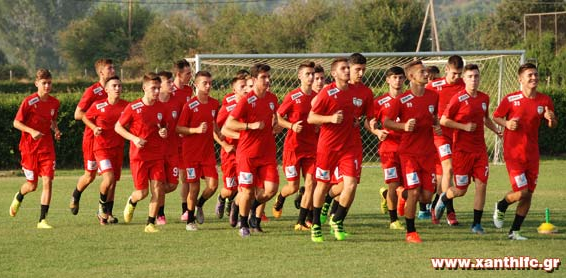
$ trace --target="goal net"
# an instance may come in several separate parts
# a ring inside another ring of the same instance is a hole
[[[403,66],[415,59],[421,59],[426,66],[436,66],[440,69],[442,77],[448,57],[452,55],[460,55],[466,64],[473,63],[479,66],[481,74],[480,90],[490,95],[490,116],[502,97],[519,89],[516,72],[519,66],[524,60],[524,51],[462,51],[458,52],[361,53],[367,58],[367,68],[364,78],[364,84],[372,89],[375,97],[388,92],[388,86],[385,80],[385,71],[392,66]],[[297,75],[297,68],[300,63],[306,61],[313,61],[324,66],[327,82],[331,81],[329,69],[333,59],[339,57],[347,57],[352,53],[328,53],[326,54],[199,54],[189,60],[194,68],[194,72],[201,70],[211,71],[214,79],[212,96],[220,100],[223,96],[231,91],[230,84],[231,79],[239,69],[249,69],[255,63],[265,63],[271,66],[271,90],[281,101],[285,94],[294,89],[300,85]],[[364,151],[363,166],[373,166],[378,165],[378,157],[377,153],[378,141],[376,137],[363,129],[362,136]],[[500,139],[487,129],[485,137],[490,159],[494,163],[502,163],[502,152]],[[286,131],[276,136],[278,151],[278,160],[281,161],[282,147]]]

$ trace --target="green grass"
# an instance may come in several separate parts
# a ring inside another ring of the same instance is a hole
[[[533,199],[533,205],[521,231],[530,239],[524,242],[514,242],[506,239],[507,231],[511,223],[515,205],[510,207],[505,228],[501,230],[494,229],[491,219],[494,204],[510,188],[504,166],[492,166],[485,212],[483,220],[487,234],[483,236],[472,235],[469,230],[472,220],[472,208],[473,194],[456,200],[455,205],[461,223],[460,227],[434,226],[428,221],[417,221],[417,227],[424,242],[420,245],[405,244],[403,231],[392,231],[387,228],[388,217],[379,213],[378,191],[383,179],[381,168],[365,168],[357,196],[344,227],[352,234],[345,242],[337,242],[327,232],[328,226],[324,225],[326,243],[318,244],[311,243],[308,232],[294,232],[292,228],[298,212],[293,205],[293,197],[288,199],[281,219],[262,223],[266,233],[243,240],[239,237],[236,229],[230,228],[226,218],[219,220],[214,216],[215,199],[211,199],[205,206],[206,220],[198,232],[187,232],[178,218],[180,209],[178,192],[168,195],[166,211],[169,223],[157,234],[145,234],[143,230],[147,214],[147,200],[139,202],[132,224],[100,227],[94,215],[97,205],[99,179],[83,194],[79,216],[72,216],[67,208],[69,197],[81,171],[58,171],[54,184],[54,193],[48,220],[56,229],[38,231],[35,227],[39,213],[40,190],[27,195],[16,218],[9,218],[8,207],[24,177],[0,177],[0,237],[3,241],[0,247],[0,277],[146,277],[150,276],[163,277],[259,277],[417,277],[483,277],[488,276],[509,277],[564,276],[563,267],[548,276],[543,270],[433,270],[429,259],[434,257],[481,258],[500,258],[506,256],[528,256],[540,259],[566,257],[566,238],[563,233],[552,235],[538,235],[536,229],[544,219],[544,207],[550,207],[553,216],[552,222],[560,228],[566,227],[566,205],[562,174],[566,168],[565,160],[546,160],[541,162],[539,184]],[[121,221],[124,202],[133,187],[128,171],[118,185],[115,212]],[[266,212],[271,215],[271,201]]]

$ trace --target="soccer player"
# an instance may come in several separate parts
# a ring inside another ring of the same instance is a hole
[[[238,202],[236,198],[238,190],[238,183],[237,164],[236,151],[239,137],[239,133],[227,129],[224,125],[229,115],[234,109],[239,101],[244,97],[247,92],[247,81],[249,74],[247,71],[243,70],[238,72],[231,82],[233,91],[225,96],[216,121],[224,136],[224,140],[220,142],[221,148],[221,167],[223,175],[223,187],[219,195],[215,211],[218,217],[222,218],[223,212],[225,208],[228,215],[230,217],[229,222],[233,228],[237,225],[239,209]]]
[[[398,190],[402,189],[402,180],[400,162],[398,152],[398,148],[401,136],[400,132],[388,129],[385,129],[385,134],[378,137],[381,142],[379,146],[379,154],[385,181],[387,188],[380,189],[380,193],[382,198],[382,207],[384,211],[389,213],[390,220],[389,229],[405,229],[402,224],[398,221],[398,211],[402,212],[401,215],[404,215],[404,203],[399,199]],[[389,86],[389,92],[376,98],[374,102],[374,112],[376,119],[382,123],[396,98],[403,93],[403,85],[406,79],[404,70],[400,67],[395,66],[386,71],[386,82]],[[399,202],[403,205],[401,207],[397,206]]]
[[[331,65],[331,74],[335,81],[322,89],[317,96],[308,117],[308,124],[321,125],[319,139],[317,147],[316,168],[316,175],[317,183],[313,197],[313,224],[311,228],[311,241],[320,242],[324,241],[321,228],[321,210],[330,187],[331,174],[337,166],[344,175],[344,188],[354,188],[357,183],[358,166],[356,149],[351,136],[356,134],[354,128],[355,114],[354,109],[353,96],[349,90],[350,69],[347,58],[336,58]],[[343,227],[343,222],[348,205],[346,198],[341,198],[339,207],[332,220],[334,235],[337,240],[344,240],[346,236]]]
[[[225,124],[229,129],[240,132],[240,137],[237,148],[239,193],[239,210],[241,226],[239,234],[243,237],[250,237],[248,218],[250,210],[254,211],[258,206],[272,198],[277,193],[279,180],[276,158],[276,147],[273,132],[273,126],[277,124],[274,114],[277,108],[278,102],[277,97],[268,90],[270,83],[270,65],[258,63],[251,67],[251,73],[254,89],[238,102],[235,108],[230,114]],[[254,221],[255,231],[261,232],[261,216]],[[255,188],[255,201],[254,198],[254,186]]]
[[[159,201],[159,207],[156,222],[157,225],[165,225],[167,221],[165,215],[165,195],[173,191],[177,188],[179,179],[179,174],[180,158],[179,151],[181,139],[177,134],[173,133],[173,130],[176,126],[183,107],[186,102],[184,98],[177,98],[173,96],[174,86],[173,73],[166,71],[158,72],[161,82],[159,100],[165,107],[168,114],[167,121],[165,124],[167,128],[171,130],[172,133],[166,138],[167,144],[166,152],[164,160],[165,182],[163,185],[163,193]]]
[[[415,217],[417,200],[424,204],[429,203],[434,192],[436,181],[434,159],[435,151],[433,139],[433,132],[438,135],[442,133],[437,118],[438,96],[434,91],[425,89],[427,82],[427,72],[421,61],[417,60],[409,63],[405,68],[405,72],[410,82],[410,89],[398,97],[393,101],[392,106],[384,118],[384,126],[389,129],[403,131],[398,149],[399,156],[405,189],[409,190],[405,206],[406,238],[407,243],[422,243],[421,239],[415,228]]]
[[[436,163],[437,187],[437,194],[432,204],[430,212],[426,210],[426,206],[420,203],[419,219],[426,219],[431,217],[434,224],[439,224],[440,219],[436,219],[434,211],[435,206],[441,193],[446,192],[452,185],[453,174],[452,157],[452,129],[445,126],[441,126],[442,130],[442,135],[435,135],[434,141],[438,154],[438,160]],[[438,109],[438,118],[441,118],[449,102],[454,95],[464,90],[465,85],[460,77],[462,73],[464,63],[460,56],[455,55],[448,58],[445,70],[446,77],[434,80],[427,85],[427,89],[431,89],[438,93],[439,98]],[[447,223],[452,226],[459,224],[454,209],[452,199],[446,205],[447,214],[446,217]]]
[[[183,168],[186,173],[186,180],[189,184],[189,192],[187,196],[188,212],[188,217],[186,227],[186,231],[194,231],[198,230],[195,220],[200,224],[204,223],[204,213],[202,207],[206,201],[213,195],[218,186],[218,174],[216,168],[216,158],[214,148],[214,140],[219,137],[219,131],[215,121],[219,105],[217,100],[209,96],[212,85],[212,75],[206,71],[198,71],[195,77],[195,87],[197,91],[196,95],[183,107],[176,129],[177,133],[183,135],[182,144],[183,156]],[[202,176],[204,178],[207,186],[203,191],[199,199],[198,196],[200,189],[200,180]],[[196,209],[196,219],[195,216],[195,207]]]
[[[555,128],[558,124],[554,111],[554,106],[550,97],[537,91],[539,81],[537,67],[533,64],[527,63],[519,66],[518,75],[522,90],[509,94],[503,99],[494,113],[494,120],[498,125],[505,127],[503,144],[504,158],[512,187],[512,191],[508,192],[503,199],[496,203],[493,218],[494,224],[498,229],[503,227],[505,213],[509,205],[518,202],[515,217],[507,238],[513,240],[524,240],[528,239],[520,234],[520,228],[530,208],[533,193],[537,185],[540,155],[539,154],[538,139],[540,122],[544,120],[549,128]]]
[[[173,71],[175,76],[174,81],[172,96],[175,100],[183,104],[187,103],[193,96],[193,89],[189,84],[191,77],[191,68],[189,63],[184,59],[175,62],[173,67]],[[179,171],[179,179],[181,182],[181,187],[179,191],[181,198],[181,208],[182,206],[181,221],[186,222],[188,218],[187,197],[189,188],[189,184],[186,180],[186,175],[184,171]],[[179,144],[178,155],[182,158],[182,151],[181,144]]]
[[[60,140],[61,134],[57,126],[57,121],[58,111],[60,104],[56,98],[50,95],[52,87],[52,75],[47,69],[39,69],[36,73],[35,85],[38,89],[37,92],[25,98],[20,106],[13,123],[14,127],[22,132],[19,147],[21,155],[21,161],[22,169],[26,178],[26,182],[21,186],[20,190],[16,193],[10,206],[9,213],[11,217],[15,217],[26,194],[37,190],[38,177],[41,176],[43,188],[40,202],[41,206],[41,212],[37,228],[40,229],[49,229],[54,228],[46,222],[46,218],[49,208],[52,192],[52,181],[54,177],[55,165],[55,154],[52,131],[53,129],[55,140]]]
[[[143,78],[142,88],[145,96],[128,104],[115,126],[115,131],[130,142],[130,148],[129,152],[130,164],[135,190],[129,197],[124,210],[124,219],[125,223],[131,222],[137,203],[146,198],[151,190],[151,193],[147,223],[144,232],[149,233],[159,232],[155,225],[158,209],[158,201],[163,191],[162,185],[165,179],[164,166],[164,157],[168,132],[165,126],[168,116],[166,108],[158,100],[161,83],[160,77],[153,73],[147,73]]]
[[[484,230],[481,224],[481,219],[485,202],[486,189],[489,172],[488,156],[484,136],[484,125],[500,136],[499,131],[489,116],[489,96],[478,90],[480,82],[480,74],[478,66],[474,64],[469,64],[464,67],[463,74],[463,80],[465,84],[465,89],[454,96],[450,101],[440,121],[442,125],[453,129],[453,143],[454,149],[453,156],[454,178],[455,186],[449,188],[446,192],[441,194],[435,208],[436,219],[440,219],[447,203],[453,198],[465,196],[472,177],[475,181],[476,187],[473,212],[474,218],[471,230],[476,234],[484,234]]]
[[[79,205],[82,192],[93,182],[96,176],[98,168],[93,150],[94,138],[93,131],[89,127],[85,126],[82,144],[84,167],[85,171],[78,181],[75,189],[72,194],[71,200],[69,206],[72,214],[77,215],[79,211]],[[74,115],[75,120],[80,121],[84,115],[95,101],[107,99],[107,94],[104,89],[105,87],[105,80],[115,75],[115,71],[112,59],[100,59],[95,62],[95,69],[99,79],[99,81],[86,89],[81,98],[75,110]],[[110,222],[115,222],[114,218],[110,214]]]
[[[304,178],[304,184],[305,188],[303,197],[301,202],[299,215],[295,230],[310,230],[305,221],[309,210],[312,204],[312,196],[314,188],[314,180],[316,152],[317,139],[318,135],[315,130],[315,126],[307,122],[307,118],[311,108],[311,101],[315,95],[312,89],[314,78],[314,62],[306,62],[299,65],[298,70],[298,77],[301,83],[300,87],[293,90],[285,96],[281,105],[277,111],[278,123],[284,128],[288,129],[285,140],[283,155],[283,165],[284,171],[288,184],[282,188],[273,207],[272,212],[275,218],[280,218],[286,197],[296,193],[299,189],[301,173]]]
[[[108,95],[107,99],[94,102],[82,118],[85,125],[93,131],[94,139],[93,152],[102,177],[102,181],[99,189],[100,193],[99,206],[97,217],[101,225],[117,223],[117,218],[113,218],[113,222],[109,222],[109,216],[112,215],[116,184],[120,179],[122,166],[124,147],[124,140],[120,135],[115,132],[114,127],[122,112],[128,104],[127,101],[120,99],[122,88],[122,84],[118,76],[113,76],[105,80],[105,90]]]
[[[429,66],[426,68],[428,75],[429,73],[428,80],[430,82],[431,82],[439,78],[440,76],[440,71],[438,67],[434,66]]]

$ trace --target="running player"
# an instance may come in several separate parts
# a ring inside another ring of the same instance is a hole
[[[219,105],[217,100],[209,96],[212,85],[212,75],[206,71],[198,71],[195,77],[195,87],[197,91],[196,95],[183,107],[176,129],[177,133],[183,135],[182,144],[183,156],[183,169],[186,175],[186,180],[189,184],[189,192],[187,197],[188,211],[188,217],[186,227],[186,231],[194,231],[198,230],[196,222],[200,224],[204,223],[204,213],[202,207],[206,201],[213,195],[218,186],[218,174],[216,168],[216,158],[214,148],[214,140],[219,137],[219,131],[215,121]],[[200,189],[200,179],[204,178],[206,186],[199,199],[198,196]]]
[[[469,64],[464,67],[463,74],[463,80],[465,84],[465,89],[454,96],[451,100],[440,121],[442,125],[453,129],[453,142],[454,150],[453,154],[454,178],[455,186],[449,188],[446,192],[441,194],[435,208],[436,219],[440,219],[447,203],[453,198],[465,196],[472,177],[475,181],[475,193],[473,213],[474,219],[472,226],[472,232],[476,234],[485,234],[481,222],[485,200],[489,168],[487,149],[484,137],[484,125],[500,136],[499,131],[489,116],[489,96],[478,90],[480,82],[480,74],[478,66],[474,64]]]
[[[283,159],[283,164],[284,172],[288,182],[282,189],[278,195],[272,211],[275,218],[280,218],[286,197],[296,193],[299,189],[301,174],[303,175],[305,189],[295,230],[310,230],[306,223],[307,214],[312,204],[312,196],[314,188],[314,179],[317,138],[318,135],[315,130],[315,126],[307,123],[307,119],[311,106],[311,101],[315,95],[312,89],[314,78],[314,62],[306,62],[299,65],[298,70],[298,77],[301,83],[300,87],[293,90],[287,94],[277,112],[278,123],[284,128],[288,129],[284,144]]]
[[[160,232],[155,226],[158,209],[158,203],[160,196],[163,192],[162,185],[165,180],[164,165],[164,157],[166,145],[167,129],[165,125],[168,115],[164,106],[158,100],[161,83],[160,77],[153,73],[147,73],[143,78],[142,88],[145,95],[140,99],[132,101],[125,109],[115,126],[115,131],[130,142],[130,148],[129,152],[130,164],[135,190],[129,197],[124,210],[124,219],[125,223],[131,222],[137,203],[141,200],[145,199],[151,190],[151,196],[147,223],[144,231],[148,233]]]
[[[105,80],[105,90],[108,95],[107,99],[94,102],[82,118],[85,125],[93,131],[94,137],[93,152],[102,177],[102,181],[100,185],[100,190],[99,209],[97,213],[97,217],[101,225],[112,224],[118,222],[117,218],[113,218],[109,223],[109,217],[112,213],[113,208],[116,184],[120,180],[124,149],[124,140],[120,135],[115,132],[114,127],[122,112],[128,104],[127,101],[120,99],[122,88],[122,84],[118,76],[113,76]]]
[[[410,90],[397,97],[394,101],[384,120],[384,126],[389,129],[403,131],[399,145],[398,150],[405,189],[409,190],[405,206],[406,238],[407,243],[422,243],[421,239],[415,228],[415,217],[417,200],[424,204],[429,203],[434,192],[436,180],[433,157],[435,153],[433,138],[433,132],[439,136],[441,132],[437,117],[438,96],[434,91],[425,89],[427,82],[427,72],[422,62],[417,60],[410,63],[405,67],[405,72],[410,82]]]
[[[61,134],[57,126],[57,119],[60,102],[50,94],[52,87],[52,75],[47,69],[39,69],[36,73],[35,85],[38,89],[37,92],[25,98],[20,106],[13,123],[14,127],[22,132],[19,147],[21,155],[21,161],[22,169],[26,178],[26,181],[15,195],[10,207],[9,212],[10,216],[15,217],[17,213],[25,195],[36,190],[39,176],[41,176],[43,188],[40,202],[41,206],[41,211],[39,221],[37,225],[37,229],[49,229],[54,228],[46,222],[46,217],[49,209],[52,193],[52,181],[54,177],[55,165],[55,153],[53,139],[53,134],[56,140],[60,140]]]
[[[527,63],[519,66],[518,75],[522,90],[508,95],[503,99],[494,113],[494,120],[498,125],[505,127],[503,148],[506,165],[513,191],[508,192],[503,199],[496,203],[493,216],[494,225],[498,228],[503,228],[505,213],[509,205],[518,202],[515,217],[507,238],[513,240],[524,240],[528,239],[520,234],[520,228],[530,208],[533,193],[537,185],[540,158],[538,140],[540,122],[545,119],[548,128],[555,128],[558,124],[554,111],[554,105],[550,97],[537,91],[539,81],[537,67],[533,64]]]
[[[83,159],[85,172],[78,180],[75,190],[73,191],[69,207],[73,215],[79,214],[79,204],[82,192],[93,182],[96,176],[98,168],[93,150],[94,138],[92,129],[85,126],[82,143]],[[115,71],[112,59],[100,59],[95,62],[95,69],[99,79],[99,81],[86,89],[81,98],[75,110],[74,115],[75,120],[80,121],[84,115],[95,101],[107,99],[107,94],[104,89],[105,87],[105,80],[115,75]],[[112,215],[110,215],[110,222],[115,222]]]

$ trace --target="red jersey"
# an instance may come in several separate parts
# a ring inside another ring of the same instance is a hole
[[[131,142],[129,152],[130,156],[130,160],[140,160],[147,161],[164,159],[166,144],[166,140],[160,137],[158,132],[160,127],[164,127],[167,120],[168,114],[163,104],[156,100],[153,105],[149,106],[145,105],[140,98],[127,105],[119,120],[120,124],[124,127],[129,127],[129,132],[138,137],[147,141],[141,149],[137,147]],[[174,129],[168,127],[168,136],[174,133]]]
[[[188,102],[193,96],[193,90],[191,86],[187,85],[183,85],[182,88],[178,88],[174,83],[173,86],[173,91],[171,97],[172,98],[179,102],[183,105]]]
[[[21,154],[40,153],[49,153],[55,155],[53,140],[51,133],[51,128],[52,122],[56,121],[58,114],[60,103],[55,97],[48,95],[46,100],[42,101],[37,93],[34,93],[23,100],[16,115],[15,120],[19,121],[27,126],[36,130],[44,134],[43,136],[36,140],[27,132],[22,132],[19,147]]]
[[[354,141],[358,148],[362,148],[361,134],[360,136],[361,129],[360,125],[365,124],[361,120],[361,116],[366,116],[366,119],[370,120],[374,117],[373,100],[373,93],[370,88],[361,83],[356,84],[349,84],[349,90],[352,96],[352,101],[355,107],[354,113],[359,122],[360,123],[355,125],[355,129],[357,132]]]
[[[284,144],[284,149],[293,151],[297,154],[309,154],[316,155],[316,150],[318,135],[315,129],[315,125],[309,124],[307,121],[308,115],[311,109],[311,101],[316,95],[313,91],[308,95],[301,91],[301,89],[297,88],[286,95],[277,111],[280,116],[287,117],[288,122],[295,123],[301,120],[303,128],[299,134],[290,129],[287,132]]]
[[[317,149],[317,152],[345,151],[353,148],[355,143],[351,139],[352,134],[355,134],[354,124],[355,108],[350,91],[342,91],[336,87],[336,83],[332,82],[321,90],[318,94],[315,102],[311,110],[313,112],[320,115],[332,115],[341,110],[343,111],[343,120],[340,124],[326,123],[321,125]]]
[[[410,119],[416,119],[415,129],[411,132],[403,132],[401,138],[398,150],[399,154],[418,155],[433,155],[436,151],[433,140],[433,129],[434,119],[437,111],[438,99],[438,95],[432,90],[425,89],[424,93],[421,97],[416,96],[409,90],[393,100],[391,107],[386,116],[388,119],[395,119],[399,118],[399,122],[406,122]]]
[[[551,98],[544,94],[537,92],[534,98],[525,97],[521,91],[518,91],[507,95],[500,103],[493,115],[494,117],[503,118],[507,120],[518,119],[518,125],[517,129],[513,131],[506,129],[504,131],[504,138],[503,147],[505,160],[512,160],[524,162],[532,160],[540,160],[539,152],[538,139],[540,122],[544,119],[545,107],[554,112],[554,106]]]
[[[388,93],[383,95],[376,98],[373,105],[375,118],[383,124],[384,119],[390,109],[392,104],[395,99]],[[380,143],[379,152],[397,152],[402,132],[392,130],[385,128],[388,133],[386,139]],[[396,118],[395,121],[399,121]]]
[[[194,128],[199,127],[203,121],[207,124],[207,131],[202,134],[196,134],[184,135],[182,142],[183,158],[185,162],[195,162],[208,161],[208,158],[215,155],[214,146],[214,139],[213,134],[214,130],[213,125],[215,121],[218,110],[219,104],[217,100],[209,96],[207,103],[203,103],[198,100],[198,97],[194,96],[188,103],[184,105],[177,125],[185,127]]]
[[[167,114],[165,125],[168,131],[168,135],[166,139],[167,143],[166,154],[169,155],[178,155],[178,149],[181,143],[181,139],[180,135],[175,132],[175,129],[182,110],[184,104],[170,96],[169,100],[166,102],[161,102],[164,107]]]
[[[110,149],[124,146],[124,138],[119,135],[115,130],[115,123],[117,122],[128,103],[127,101],[120,99],[115,104],[111,104],[106,100],[95,101],[88,110],[84,116],[103,130],[100,136],[94,136],[94,143],[93,150]]]
[[[230,114],[235,119],[241,122],[250,123],[261,121],[265,123],[264,128],[259,130],[244,130],[240,131],[240,138],[238,143],[237,154],[238,157],[259,158],[264,160],[264,162],[273,162],[276,158],[276,149],[272,123],[274,115],[278,105],[278,101],[276,96],[269,91],[261,98],[253,91],[251,91],[239,101],[234,109]]]
[[[449,84],[445,77],[434,80],[427,84],[426,88],[434,91],[438,94],[439,98],[438,107],[438,118],[440,119],[448,105],[453,96],[458,93],[465,89],[465,85],[462,79],[458,78],[454,84]],[[452,129],[444,126],[442,126],[442,135],[451,139],[453,131]]]
[[[237,103],[236,101],[236,97],[234,93],[228,93],[224,98],[222,102],[222,105],[219,109],[218,115],[216,119],[217,124],[220,129],[225,123],[227,119],[230,114],[235,108]],[[234,139],[229,137],[225,137],[225,140],[228,144],[236,146],[238,141],[238,139]]]
[[[108,98],[107,94],[104,89],[104,87],[100,82],[96,82],[85,90],[77,106],[81,110],[84,112],[88,111],[89,109],[95,101],[104,100]],[[86,126],[85,127],[83,136],[90,139],[94,137],[93,130]]]
[[[455,151],[474,153],[483,153],[487,152],[484,136],[484,118],[488,117],[489,109],[489,97],[487,94],[478,91],[476,96],[474,98],[464,90],[454,96],[449,103],[448,107],[444,112],[444,116],[459,123],[463,123],[464,124],[472,122],[476,124],[476,128],[473,132],[469,132],[454,128],[452,145]]]

